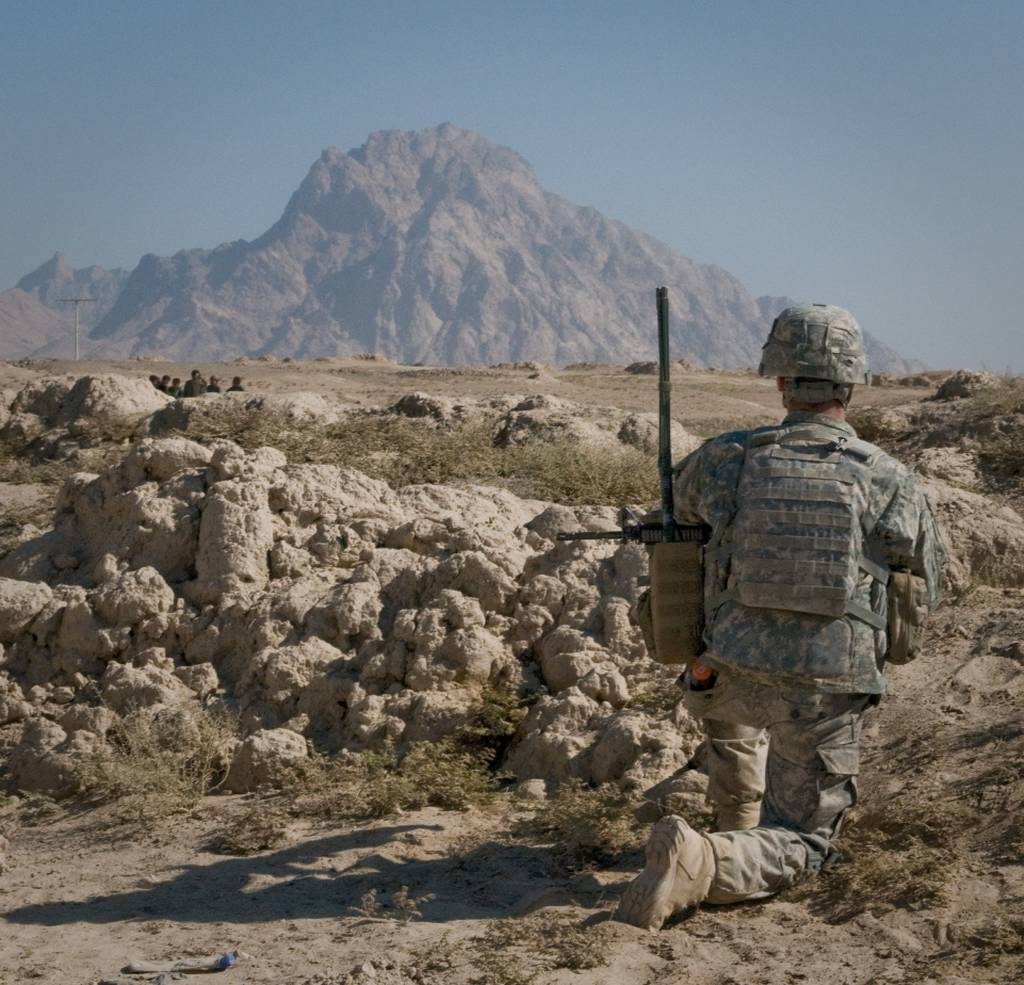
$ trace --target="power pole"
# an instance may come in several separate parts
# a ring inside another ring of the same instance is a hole
[[[56,299],[60,302],[67,303],[73,303],[75,307],[75,361],[79,361],[80,357],[79,340],[79,311],[81,303],[92,302],[96,299],[85,297],[69,297]]]

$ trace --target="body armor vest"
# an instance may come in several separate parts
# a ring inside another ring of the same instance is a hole
[[[885,628],[886,616],[855,600],[863,572],[884,585],[890,576],[886,564],[871,557],[870,533],[877,518],[868,516],[869,474],[865,467],[879,450],[860,439],[829,435],[820,429],[790,427],[756,432],[749,437],[738,489],[737,505],[728,545],[728,585],[725,595],[744,606],[814,614],[836,619],[850,614],[878,629]]]

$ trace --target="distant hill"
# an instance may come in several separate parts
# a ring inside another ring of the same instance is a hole
[[[348,154],[329,147],[314,164],[274,226],[254,242],[238,241],[210,250],[184,250],[171,257],[144,256],[131,274],[94,267],[77,272],[56,256],[17,285],[49,307],[72,286],[98,298],[97,305],[82,306],[90,327],[83,351],[100,359],[154,354],[186,361],[262,354],[305,358],[371,351],[405,362],[480,363],[527,359],[562,364],[578,361],[631,361],[655,355],[653,287],[668,285],[672,304],[674,354],[698,364],[727,368],[755,365],[770,322],[763,299],[755,300],[735,277],[717,266],[696,264],[654,238],[542,189],[530,165],[512,150],[447,123],[424,131],[382,131]],[[907,362],[882,346],[887,369],[905,371]],[[38,354],[53,354],[56,343],[40,327]],[[0,333],[0,356],[8,352],[7,336]],[[33,334],[23,326],[18,339]]]

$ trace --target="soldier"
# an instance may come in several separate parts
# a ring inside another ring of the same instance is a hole
[[[775,378],[788,414],[780,425],[718,436],[682,461],[674,470],[675,517],[681,523],[709,523],[713,532],[706,551],[706,654],[686,673],[685,705],[709,730],[709,790],[753,811],[764,793],[756,827],[701,835],[674,814],[655,823],[646,848],[646,867],[624,892],[615,918],[655,930],[669,917],[703,901],[720,904],[767,897],[818,871],[836,855],[835,844],[845,812],[855,803],[863,715],[884,693],[883,661],[910,659],[927,613],[940,599],[944,553],[929,506],[909,470],[873,445],[857,438],[845,415],[855,385],[870,381],[860,328],[849,312],[835,306],[815,304],[787,308],[775,321],[763,351],[759,374]],[[763,736],[769,736],[766,765]]]
[[[184,384],[182,396],[187,397],[196,397],[200,396],[206,392],[207,384],[205,380],[198,369],[193,369],[190,375],[190,379]]]

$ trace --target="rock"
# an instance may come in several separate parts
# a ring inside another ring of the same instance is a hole
[[[264,587],[269,579],[268,554],[273,544],[273,527],[266,481],[239,479],[218,482],[209,492],[203,505],[195,563],[197,578],[189,587],[189,596],[198,603],[217,602],[227,597],[248,597]]]
[[[11,694],[0,694],[0,727],[28,719],[32,712],[32,705],[18,696]]]
[[[403,396],[389,408],[390,412],[399,416],[417,419],[429,419],[442,424],[449,425],[457,422],[462,416],[455,401],[446,398],[434,397],[422,392],[414,392]]]
[[[639,361],[631,363],[625,367],[624,372],[637,375],[656,375],[659,371],[659,364],[654,361]]]
[[[219,686],[219,680],[215,667],[210,663],[201,663],[190,666],[176,668],[173,673],[180,680],[201,700],[215,693]]]
[[[659,439],[659,420],[657,414],[648,414],[634,413],[626,416],[618,428],[617,437],[620,442],[650,454],[657,452]],[[681,424],[671,421],[671,447],[674,461],[678,460],[701,446],[705,440],[689,433]]]
[[[940,400],[949,400],[966,398],[974,395],[983,390],[992,388],[999,385],[999,378],[990,373],[961,369],[954,373],[940,384],[933,399]]]
[[[117,719],[115,713],[105,706],[92,706],[81,704],[73,704],[64,713],[59,720],[60,727],[70,736],[79,731],[85,732],[103,737],[113,726]]]
[[[140,419],[157,411],[169,403],[172,398],[154,388],[145,377],[107,374],[80,377],[60,401],[58,412],[47,422],[57,426],[67,426],[79,423],[85,420],[110,421]]]
[[[962,585],[972,580],[997,587],[1015,587],[1024,585],[1024,518],[1009,507],[1000,507],[982,495],[953,487],[937,479],[922,479],[921,484],[948,540],[951,554],[949,576],[954,585]]]
[[[924,476],[939,479],[946,483],[966,489],[975,489],[979,483],[979,476],[977,458],[974,452],[956,448],[940,447],[926,448],[919,450],[914,464],[917,472]]]
[[[59,798],[68,796],[74,792],[77,786],[75,775],[75,763],[68,740],[67,734],[59,725],[44,718],[31,718],[25,724],[21,740],[11,753],[8,762],[8,772],[15,789],[28,793],[39,793]]]
[[[47,585],[42,583],[21,581],[9,578],[0,578],[0,643],[13,643],[52,598],[53,593]]]
[[[12,401],[10,409],[12,414],[30,414],[39,418],[49,425],[55,423],[63,404],[76,380],[74,376],[54,377],[45,376],[28,383],[19,390]]]
[[[91,597],[90,602],[96,613],[105,621],[116,626],[133,626],[153,616],[171,611],[175,604],[175,594],[155,568],[146,566],[126,573],[115,581],[109,581],[98,589]]]
[[[107,706],[119,714],[124,715],[143,708],[151,709],[156,706],[172,706],[185,702],[193,702],[195,697],[192,691],[170,671],[154,665],[138,668],[112,661],[107,666],[101,682],[103,699]]]
[[[248,453],[232,442],[225,441],[219,444],[213,454],[209,466],[209,479],[212,484],[238,478],[254,479],[258,477],[275,478],[275,473],[287,466],[287,459],[283,453],[273,447],[262,447]]]
[[[226,790],[237,793],[252,791],[264,786],[269,786],[281,780],[289,770],[307,758],[308,752],[305,738],[287,729],[279,728],[259,731],[243,740],[236,752],[224,784]]]
[[[295,391],[281,394],[260,394],[252,396],[245,400],[245,409],[251,412],[276,415],[287,421],[308,423],[331,424],[341,420],[346,410],[321,394],[312,392]]]
[[[634,814],[641,823],[652,824],[667,814],[673,814],[692,819],[704,813],[708,778],[703,774],[688,768],[683,768],[644,791],[639,805]]]
[[[203,469],[211,461],[212,453],[209,448],[184,438],[166,438],[159,440],[150,439],[137,442],[132,445],[122,464],[126,486],[136,486],[149,481],[164,482],[183,471]]]

